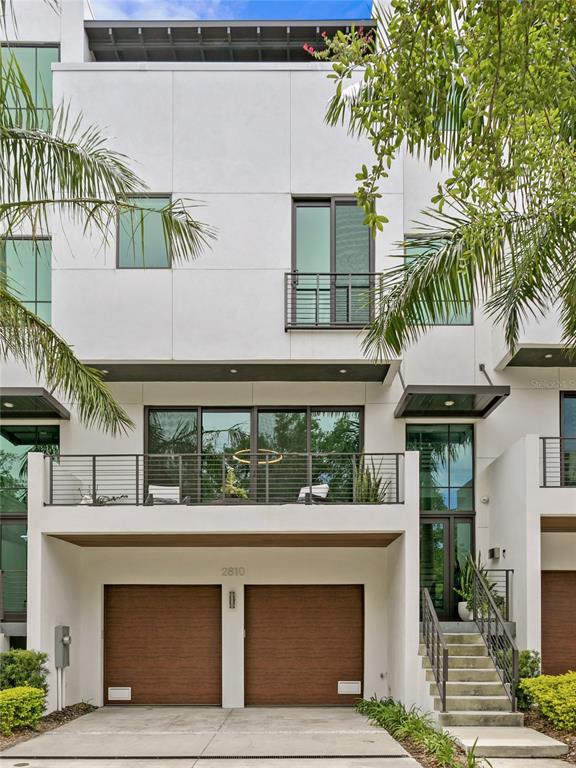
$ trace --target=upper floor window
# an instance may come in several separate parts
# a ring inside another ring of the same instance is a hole
[[[49,323],[51,319],[51,241],[47,239],[12,238],[0,243],[0,270],[5,277],[8,290],[20,301],[43,320]]]
[[[294,202],[294,223],[292,273],[287,296],[290,315],[287,319],[287,326],[329,326],[364,325],[370,318],[370,290],[372,286],[373,258],[373,241],[369,229],[364,223],[364,212],[353,199],[330,198],[315,200],[298,200]]]
[[[160,211],[170,204],[171,200],[170,196],[145,196],[129,198],[131,202],[138,206],[140,210],[134,210],[122,212],[119,217],[118,236],[118,256],[117,263],[119,268],[169,268],[171,264],[169,244],[166,237],[162,218]]]
[[[19,44],[2,45],[2,67],[10,66],[11,62],[16,63],[27,83],[34,105],[39,109],[49,111],[52,107],[52,64],[59,61],[59,47],[49,45],[39,46]],[[9,93],[7,97],[9,101],[9,106],[15,107],[25,107],[26,103],[22,99],[18,99],[15,93]]]
[[[471,325],[473,322],[471,301],[464,302],[450,302],[446,304],[443,311],[437,319],[428,318],[427,325]],[[407,262],[418,258],[430,250],[429,245],[424,246],[422,238],[406,235],[405,258]]]
[[[474,490],[473,425],[451,424],[435,424],[417,425],[407,424],[406,449],[420,451],[420,508],[422,512],[472,512],[474,508]]]
[[[48,454],[54,454],[58,452],[59,444],[59,426],[53,425],[9,424],[5,422],[0,427],[0,518],[8,516],[27,516],[27,464],[28,454],[34,450]]]

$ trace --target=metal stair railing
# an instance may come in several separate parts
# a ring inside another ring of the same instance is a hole
[[[428,658],[430,662],[441,702],[441,712],[447,712],[447,688],[449,665],[448,647],[431,597],[428,588],[423,588],[422,593],[422,636]]]
[[[517,711],[516,691],[519,677],[518,666],[518,649],[488,584],[478,569],[474,565],[472,586],[473,598],[473,618],[485,643],[489,654],[500,677],[511,703],[513,712]]]

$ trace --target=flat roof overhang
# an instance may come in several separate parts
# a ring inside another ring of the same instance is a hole
[[[378,382],[382,383],[390,371],[391,364],[375,364],[370,362],[272,363],[174,363],[170,362],[138,363],[99,363],[89,363],[93,367],[105,372],[104,378],[108,382],[153,382],[157,381],[174,382],[197,382],[279,381],[294,382],[299,381]]]
[[[53,395],[43,388],[5,387],[0,387],[0,416],[3,420],[18,419],[47,419],[52,418],[70,420],[70,413]]]
[[[520,346],[506,364],[509,367],[576,367],[576,353],[571,354],[564,348],[556,346]]]
[[[459,386],[429,385],[407,385],[394,413],[396,418],[485,418],[510,394],[510,386],[472,385]]]
[[[318,49],[324,48],[323,31],[331,37],[338,31],[349,32],[352,26],[370,29],[376,27],[373,19],[344,20],[248,21],[175,20],[171,21],[150,20],[146,21],[130,20],[118,21],[92,20],[83,22],[90,50],[96,61],[121,62],[145,61],[200,62],[252,62],[294,61],[313,63],[314,59],[302,48],[306,42]]]
[[[221,533],[192,534],[180,533],[175,534],[143,533],[119,534],[109,533],[95,534],[91,533],[59,534],[47,534],[52,537],[82,547],[386,547],[400,536],[401,532],[381,533],[370,532],[364,533]]]
[[[576,533],[576,515],[565,515],[561,516],[553,515],[541,515],[541,533],[562,533],[571,532]]]

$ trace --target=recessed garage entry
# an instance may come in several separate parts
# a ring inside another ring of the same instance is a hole
[[[362,585],[287,585],[262,586],[245,587],[245,705],[351,705],[361,696],[363,675],[364,619],[364,593]]]
[[[561,674],[576,668],[576,571],[542,571],[542,613],[541,617],[542,635],[542,666],[544,674]]]
[[[222,663],[221,586],[206,585],[106,585],[104,596],[104,699],[107,704],[156,704],[221,705],[222,697],[221,667]]]

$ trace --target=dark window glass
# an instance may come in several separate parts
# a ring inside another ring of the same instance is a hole
[[[3,604],[4,616],[16,620],[26,612],[26,584],[27,550],[26,536],[27,530],[26,523],[4,522],[0,526],[0,570],[2,574],[1,586],[3,590]]]
[[[0,516],[8,514],[19,514],[26,515],[27,509],[27,461],[28,453],[36,451],[54,455],[58,452],[59,440],[59,426],[10,425],[5,423],[0,426]]]
[[[294,278],[294,303],[295,321],[300,325],[365,324],[369,318],[371,252],[369,228],[364,224],[364,212],[354,201],[327,201],[296,202],[296,231],[295,235],[296,251],[295,268],[300,274]]]
[[[451,302],[446,304],[445,310],[439,318],[435,321],[431,318],[426,318],[426,324],[433,325],[470,325],[473,323],[472,308],[472,301],[464,302]],[[411,238],[407,237],[408,244],[405,248],[405,258],[407,262],[413,261],[429,251],[429,246],[423,246],[418,238]]]
[[[165,236],[162,218],[159,211],[170,204],[170,197],[133,197],[129,200],[144,210],[130,211],[121,213],[119,218],[118,267],[123,268],[170,268],[170,258],[168,242]]]
[[[561,406],[562,416],[561,426],[562,436],[560,454],[560,474],[558,478],[558,471],[555,467],[555,452],[553,448],[554,441],[546,441],[547,481],[552,484],[558,480],[562,486],[576,486],[576,393],[562,393],[562,402]]]
[[[438,613],[442,614],[446,608],[445,582],[447,573],[447,550],[446,546],[447,534],[447,523],[443,521],[433,522],[421,521],[420,528],[420,587],[428,589],[433,603]]]
[[[0,270],[4,276],[8,290],[28,308],[42,319],[49,323],[51,319],[51,241],[46,239],[35,240],[27,239],[6,239],[0,246]]]
[[[197,410],[167,410],[156,409],[148,411],[148,454],[188,454],[197,452]]]
[[[431,425],[407,425],[407,450],[418,450],[420,454],[420,501],[421,511],[432,512],[472,512],[474,507],[473,425]]]

